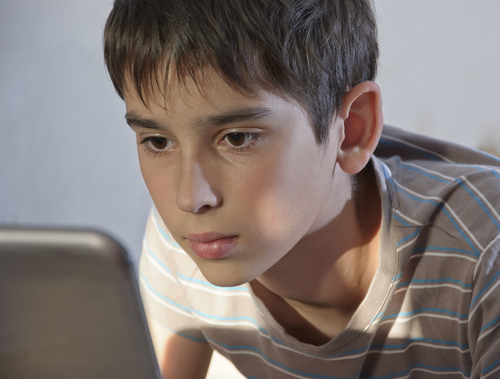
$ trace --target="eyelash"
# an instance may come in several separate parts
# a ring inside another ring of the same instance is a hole
[[[251,149],[261,137],[259,133],[241,132],[234,132],[232,133],[227,133],[223,138],[220,143],[225,144],[230,152],[235,153],[242,153],[247,151]],[[141,140],[140,144],[144,146],[147,152],[154,157],[163,156],[168,152],[168,149],[159,151],[152,147],[152,141],[155,139],[162,140],[166,140],[168,146],[168,142],[173,143],[173,141],[165,137],[157,136],[149,136],[151,137],[146,137]],[[251,141],[246,144],[247,145],[241,147],[233,146],[227,144],[227,138],[232,135],[237,135],[241,136],[246,139],[246,138],[250,137]]]
[[[226,145],[230,152],[236,153],[240,153],[245,152],[251,149],[261,137],[261,135],[257,133],[243,132],[232,132],[234,133],[229,133],[225,135],[221,142],[225,142],[229,136],[234,135],[239,135],[244,137],[245,138],[250,137],[251,141],[246,145],[241,147],[231,146]]]
[[[173,143],[173,141],[167,138],[159,136],[151,136],[149,137],[145,137],[140,143],[140,144],[145,146],[146,151],[154,157],[162,156],[163,155],[167,153],[167,150],[165,150],[159,151],[152,147],[152,143],[153,139],[166,140],[168,145],[168,142]]]

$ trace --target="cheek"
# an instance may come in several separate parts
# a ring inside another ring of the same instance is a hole
[[[300,158],[295,155],[281,155],[280,159],[276,158],[267,160],[273,164],[263,164],[258,171],[244,181],[245,195],[240,197],[246,209],[242,212],[249,228],[255,233],[257,233],[256,240],[268,245],[286,245],[291,248],[308,230],[316,216],[318,197],[319,193],[313,193],[311,189],[316,188],[317,173],[314,162]]]
[[[160,214],[164,215],[171,214],[171,208],[175,206],[176,196],[176,189],[174,185],[173,174],[167,169],[165,167],[161,168],[154,165],[147,161],[147,159],[140,159],[139,161],[142,175],[149,192],[154,203]]]

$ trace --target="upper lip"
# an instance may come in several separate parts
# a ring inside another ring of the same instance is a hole
[[[192,233],[188,234],[185,238],[188,240],[197,242],[206,243],[225,238],[237,237],[238,236],[234,235],[225,234],[217,232],[209,231],[210,232],[196,233]]]

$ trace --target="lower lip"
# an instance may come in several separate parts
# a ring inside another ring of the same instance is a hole
[[[224,258],[229,255],[231,251],[235,248],[238,242],[238,237],[228,237],[215,240],[208,242],[200,242],[187,239],[187,243],[190,248],[198,257],[209,260],[215,260]]]

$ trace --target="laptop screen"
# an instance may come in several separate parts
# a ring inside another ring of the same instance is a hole
[[[22,229],[5,228],[0,230],[0,378],[29,379],[43,378],[58,379],[103,378],[138,379],[160,378],[138,291],[133,268],[123,248],[111,238],[98,232],[81,230]]]

